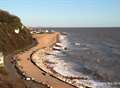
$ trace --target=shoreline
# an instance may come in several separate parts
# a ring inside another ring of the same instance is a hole
[[[85,88],[86,87],[82,84],[77,85],[75,82],[74,84],[75,80],[80,79],[82,78],[76,77],[67,77],[60,74],[54,70],[50,67],[46,67],[48,66],[44,64],[45,54],[46,50],[38,50],[37,52],[32,55],[32,59],[31,60],[38,68],[42,70],[46,73],[47,73],[53,77],[62,81],[66,83],[71,85],[72,86],[79,88],[81,87]],[[42,54],[43,54],[43,55],[42,56]],[[37,57],[36,58],[36,56],[37,56]]]
[[[90,86],[88,82],[87,84],[86,78],[82,77],[77,77],[79,76],[75,77],[77,76],[65,76],[61,74],[54,69],[54,67],[49,66],[49,63],[53,64],[53,65],[60,62],[56,62],[56,60],[50,61],[47,59],[46,59],[48,55],[45,54],[47,53],[48,54],[52,52],[53,51],[55,50],[51,49],[54,47],[48,47],[50,48],[40,49],[33,53],[31,57],[31,61],[39,68],[43,70],[44,72],[49,74],[60,80],[64,81],[66,83],[79,88],[81,87],[85,88],[83,87],[89,87],[94,88],[91,84]],[[51,59],[56,59],[53,57],[51,57]],[[81,81],[83,82],[80,82]]]
[[[40,57],[41,59],[39,63],[38,64],[35,60],[37,59],[34,58],[33,60],[34,54],[31,60],[31,62],[37,66],[37,67],[45,73],[42,74],[48,74],[53,77],[61,81],[65,82],[65,83],[74,87],[77,88],[76,86],[71,84],[70,82],[69,84],[69,78],[67,81],[66,77],[61,76],[63,75],[58,75],[56,71],[55,73],[54,70],[51,71],[48,69],[46,67],[43,63],[43,61],[42,57]],[[45,52],[45,50],[39,50],[35,53],[34,53],[36,56],[36,53],[41,52]],[[40,53],[39,55],[41,56]],[[43,58],[44,58],[44,57],[43,56]]]
[[[40,69],[33,64],[30,59],[32,52],[33,54],[36,50],[41,49],[43,49],[49,47],[53,45],[57,42],[58,42],[58,38],[60,34],[59,32],[56,32],[52,34],[37,34],[33,35],[33,39],[34,38],[37,40],[38,44],[27,51],[25,51],[22,53],[20,53],[16,55],[15,56],[17,60],[18,69],[20,69],[20,71],[29,77],[33,80],[34,80],[41,83],[41,81],[43,85],[44,84],[48,85],[48,87],[57,88],[77,88],[75,87],[70,84],[68,84],[59,79],[55,78],[47,73],[45,74],[43,73],[44,71]]]

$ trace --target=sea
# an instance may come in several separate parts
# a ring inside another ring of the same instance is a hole
[[[62,51],[55,53],[58,55],[52,56],[48,56],[48,59],[52,59],[54,57],[55,61],[57,61],[58,64],[54,66],[54,70],[61,74],[62,75],[67,76],[71,76],[80,77],[83,79],[88,81],[89,82],[97,88],[120,88],[120,28],[49,28],[47,29],[56,31],[60,32],[65,33],[64,37],[61,37],[61,42],[66,46],[68,50],[64,51]]]
[[[73,77],[79,77],[81,78],[80,83],[82,82],[84,85],[89,84],[90,86],[94,86],[94,88],[120,88],[120,28],[46,28],[50,31],[52,30],[63,33],[60,38],[60,42],[66,47],[67,47],[67,50],[64,51],[52,52],[56,54],[54,55],[48,55],[47,58],[52,61],[55,62],[57,62],[57,64],[53,65],[55,71],[64,76]],[[0,57],[2,57],[1,55],[1,51],[0,53]]]

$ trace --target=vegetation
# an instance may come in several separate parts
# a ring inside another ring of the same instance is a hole
[[[32,43],[32,37],[29,31],[21,22],[19,18],[19,17],[12,15],[5,11],[1,10],[0,11],[0,51],[1,51],[5,54],[7,54],[19,49],[21,49],[27,46]],[[18,34],[14,32],[16,31],[14,30],[19,30],[19,33]]]

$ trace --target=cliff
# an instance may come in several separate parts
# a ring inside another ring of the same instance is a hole
[[[5,54],[7,54],[16,50],[22,49],[23,48],[31,44],[32,42],[32,37],[29,31],[21,22],[19,18],[19,17],[12,15],[5,11],[0,10],[0,51],[1,51]]]

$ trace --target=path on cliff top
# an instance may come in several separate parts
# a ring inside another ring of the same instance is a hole
[[[64,82],[51,76],[48,74],[44,75],[42,70],[41,70],[32,63],[31,60],[29,60],[27,59],[31,57],[29,56],[33,53],[32,52],[38,49],[40,49],[51,46],[52,45],[57,41],[56,38],[57,40],[56,36],[58,36],[58,33],[53,33],[55,34],[46,34],[42,35],[38,34],[33,35],[33,37],[37,40],[38,44],[34,47],[28,50],[29,51],[24,51],[24,53],[21,53],[16,55],[19,60],[19,63],[22,68],[22,72],[23,71],[29,76],[39,82],[42,82],[51,86],[54,88],[75,88],[74,86],[67,84]]]

